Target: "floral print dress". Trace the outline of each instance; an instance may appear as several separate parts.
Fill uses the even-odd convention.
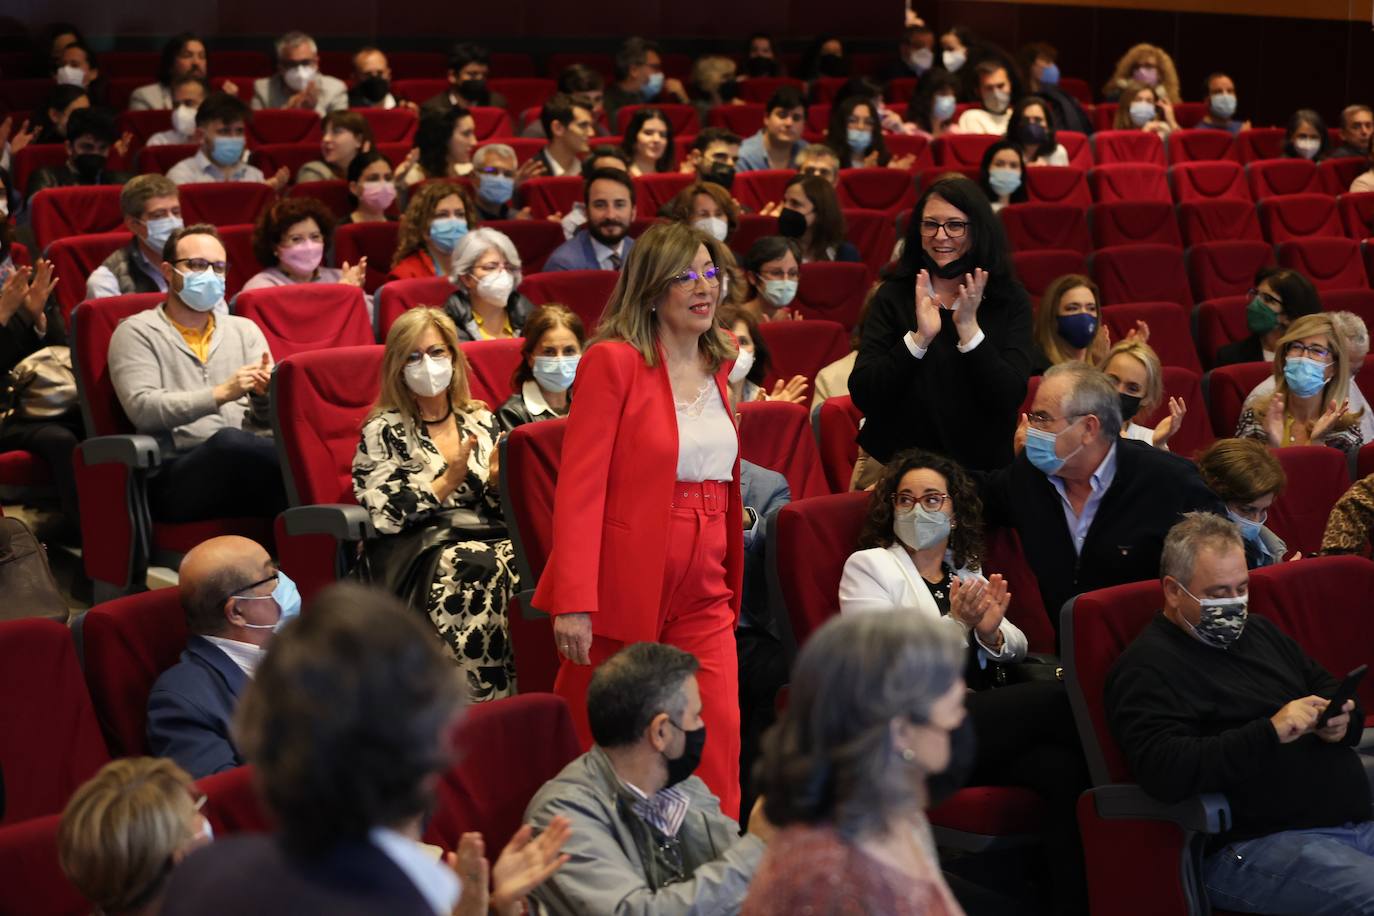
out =
[[[383,536],[426,523],[427,518],[443,509],[464,508],[480,511],[486,517],[500,518],[501,512],[497,486],[488,483],[488,470],[497,432],[493,414],[485,408],[454,412],[461,438],[473,435],[478,441],[469,458],[468,473],[462,484],[441,503],[436,497],[432,484],[447,470],[447,463],[423,426],[412,427],[397,410],[382,410],[367,419],[351,468],[356,500],[368,511],[376,531]],[[495,699],[515,694],[515,671],[508,633],[507,607],[519,584],[510,539],[490,541],[464,541],[444,547],[425,608],[448,651],[464,673],[473,702]]]

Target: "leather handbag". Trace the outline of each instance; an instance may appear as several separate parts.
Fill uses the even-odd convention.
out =
[[[43,618],[55,620],[64,624],[68,621],[69,609],[50,570],[45,549],[26,525],[14,517],[0,517],[0,594],[4,594],[4,600],[0,602],[0,619]]]
[[[429,517],[422,523],[397,533],[374,537],[364,543],[360,559],[350,575],[357,580],[383,589],[401,598],[413,609],[422,613],[426,611],[427,601],[443,550],[449,545],[466,541],[492,541],[507,538],[508,531],[504,523],[490,519],[471,509],[458,508],[446,510]]]
[[[3,409],[0,413],[0,419],[55,420],[72,413],[78,405],[78,393],[69,346],[55,345],[41,348],[18,362],[9,373],[3,392]]]

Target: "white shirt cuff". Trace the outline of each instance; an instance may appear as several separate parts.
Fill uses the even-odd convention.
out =
[[[903,340],[908,350],[914,358],[919,359],[923,358],[926,353],[928,348],[922,348],[916,344],[915,339],[914,332],[908,332],[908,334],[904,335]]]
[[[968,353],[980,345],[983,341],[985,337],[984,332],[980,329],[976,335],[966,344],[957,344],[957,350],[961,353]]]
[[[1005,635],[999,627],[999,633],[1002,637],[1002,645],[1000,650],[995,650],[989,647],[983,640],[980,634],[974,631],[974,638],[981,649],[992,659],[1002,659],[1008,650],[1008,642]]]

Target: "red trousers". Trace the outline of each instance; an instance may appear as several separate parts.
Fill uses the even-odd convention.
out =
[[[697,774],[720,799],[722,812],[738,820],[741,795],[738,665],[730,591],[726,583],[725,560],[727,538],[724,500],[708,508],[673,508],[670,517],[667,555],[658,618],[658,640],[692,654],[701,664],[697,676],[708,734]],[[553,690],[567,701],[584,749],[592,744],[586,708],[586,693],[595,667],[624,647],[623,643],[594,634],[590,652],[591,666],[576,665],[563,658]]]

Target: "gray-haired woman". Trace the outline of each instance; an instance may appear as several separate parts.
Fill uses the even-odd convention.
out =
[[[950,767],[954,733],[964,720],[964,643],[948,626],[909,614],[866,613],[832,618],[807,642],[796,661],[787,711],[765,738],[763,754],[756,775],[768,819],[780,828],[756,874],[741,916],[779,916],[808,910],[820,913],[882,913],[894,916],[963,914],[941,873],[925,813],[931,795],[926,780]]]
[[[499,230],[483,227],[473,230],[462,237],[453,252],[450,278],[458,288],[445,302],[444,309],[457,326],[460,340],[478,340],[520,337],[526,319],[535,308],[532,302],[516,290],[522,278],[520,255],[511,239]]]

